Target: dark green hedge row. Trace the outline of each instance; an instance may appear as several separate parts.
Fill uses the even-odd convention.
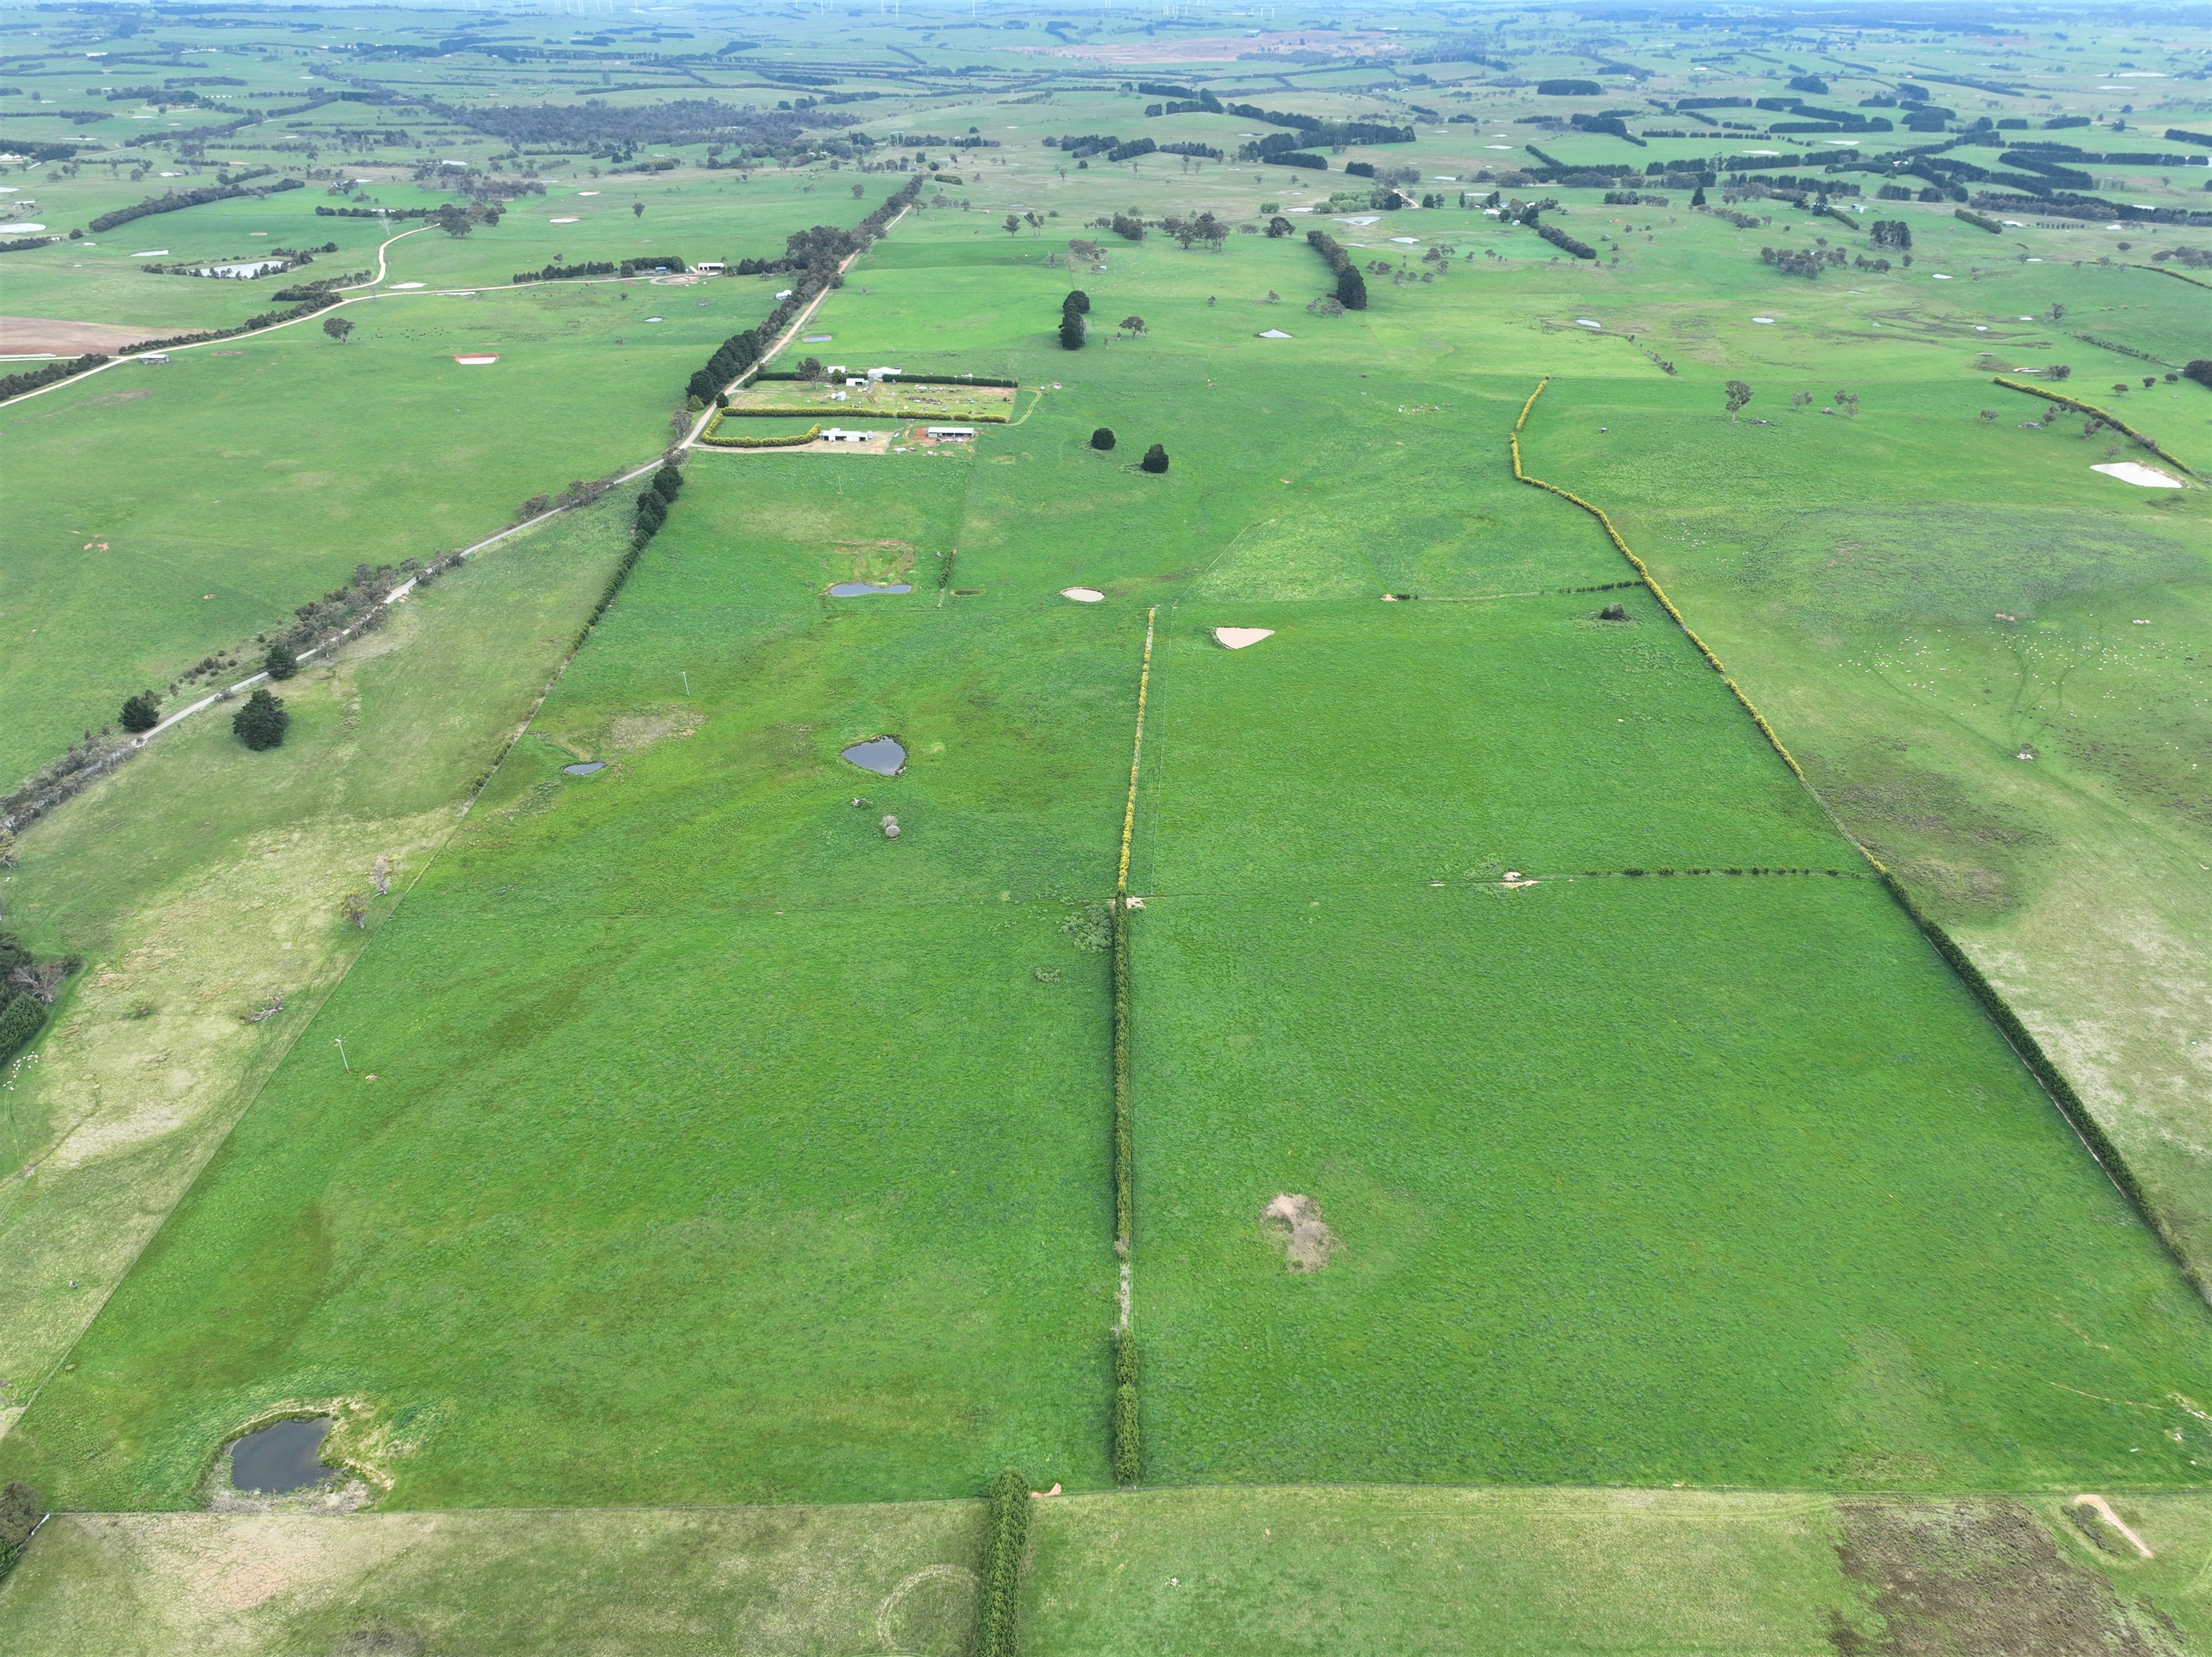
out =
[[[1112,1417],[1111,1470],[1115,1483],[1121,1487],[1139,1484],[1142,1469],[1136,1347],[1133,1333],[1126,1328],[1116,1331],[1114,1341],[1115,1388]]]
[[[1940,925],[1924,913],[1903,886],[1886,868],[1876,865],[1889,891],[1942,957],[1978,1001],[1987,1015],[2117,1187],[2126,1195],[2147,1225],[2165,1242],[2185,1278],[2203,1293],[2207,1286],[2158,1223],[2146,1194],[2115,1146],[2069,1082],[1973,962]]]
[[[1328,263],[1337,277],[1335,297],[1348,310],[1364,310],[1368,301],[1364,278],[1356,263],[1342,246],[1322,230],[1314,229],[1308,231],[1308,242]]]
[[[1031,1499],[1027,1479],[1019,1471],[1010,1467],[998,1475],[989,1485],[986,1539],[983,1552],[975,1652],[978,1657],[1014,1657],[1018,1636],[1020,1574],[1028,1538]]]
[[[1130,973],[1127,901],[1118,894],[1110,907],[1112,959],[1113,1174],[1115,1190],[1116,1250],[1126,1258],[1133,1235],[1133,1160],[1130,1124]]]
[[[35,369],[0,376],[0,402],[15,398],[99,367],[111,361],[107,356],[99,354],[87,354],[71,361],[52,362]]]
[[[1594,260],[1597,258],[1596,251],[1554,226],[1530,221],[1531,226],[1543,240],[1577,258]]]
[[[182,192],[173,191],[101,215],[88,221],[88,228],[95,234],[116,228],[141,217],[174,211],[198,205],[241,197],[258,197],[303,187],[302,181],[287,178],[263,189],[242,185],[211,186]]]

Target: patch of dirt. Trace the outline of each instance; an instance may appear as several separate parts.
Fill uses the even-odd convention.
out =
[[[1345,1247],[1324,1222],[1317,1205],[1309,1195],[1287,1193],[1276,1196],[1263,1211],[1262,1225],[1285,1247],[1287,1269],[1298,1274],[1324,1270],[1332,1254]]]
[[[1838,1505],[1844,1535],[1837,1551],[1844,1575],[1869,1590],[1881,1631],[1870,1633],[1841,1613],[1832,1612],[1828,1642],[1839,1657],[2184,1657],[2178,1630],[2162,1615],[2124,1605],[2106,1578],[2062,1557],[2049,1533],[2018,1502],[1997,1500],[1954,1503],[1854,1502]]]
[[[663,740],[686,738],[695,733],[703,721],[703,715],[682,710],[660,713],[617,716],[611,723],[609,745],[617,750],[632,752]]]
[[[164,331],[152,327],[0,315],[0,353],[15,355],[48,352],[70,358],[91,352],[113,354],[120,348],[159,336]]]

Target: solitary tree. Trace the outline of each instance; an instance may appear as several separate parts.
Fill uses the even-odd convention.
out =
[[[1003,227],[1010,235],[1017,234],[1021,226],[1021,217],[1016,214],[1010,213],[1006,217]]]
[[[1144,319],[1139,316],[1132,315],[1122,319],[1120,327],[1133,334],[1140,335],[1147,331],[1147,326]]]
[[[334,316],[325,319],[322,325],[325,334],[336,343],[343,343],[354,330],[354,323],[343,318]]]
[[[643,202],[634,202],[632,209],[634,217],[641,218],[646,209]]]
[[[1024,222],[1032,228],[1033,236],[1040,231],[1044,222],[1043,218],[1034,210],[1029,210],[1024,215]]]
[[[234,732],[250,750],[261,751],[276,748],[284,741],[289,719],[283,701],[265,689],[256,689],[233,719]]]
[[[347,922],[358,929],[365,929],[370,905],[366,895],[357,892],[344,895],[341,905],[342,914]]]
[[[1279,215],[1270,218],[1265,232],[1269,238],[1286,237],[1294,234],[1294,228],[1287,219]]]
[[[1164,474],[1169,469],[1169,458],[1162,444],[1156,442],[1149,448],[1140,462],[1140,469],[1150,474]]]
[[[1063,300],[1063,311],[1072,310],[1079,313],[1087,315],[1091,309],[1091,302],[1087,293],[1078,288],[1070,292]]]
[[[1732,379],[1727,381],[1724,387],[1727,399],[1727,409],[1732,422],[1735,420],[1740,411],[1754,397],[1753,388],[1744,381]]]
[[[138,734],[151,730],[160,721],[159,703],[154,693],[147,689],[128,698],[122,706],[118,721],[126,731]]]
[[[851,193],[855,199],[860,198],[865,194],[865,188],[863,185],[856,183],[851,186]]]
[[[297,674],[299,665],[295,652],[280,639],[270,645],[264,660],[264,669],[273,681],[287,680]]]
[[[1082,313],[1072,308],[1063,310],[1059,330],[1059,341],[1063,349],[1073,350],[1082,349],[1085,342],[1085,325]]]
[[[1091,447],[1101,452],[1111,452],[1116,446],[1116,436],[1111,428],[1102,427],[1094,431],[1090,440]]]

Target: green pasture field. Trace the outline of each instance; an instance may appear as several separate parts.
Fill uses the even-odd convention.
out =
[[[1144,1358],[1147,1478],[1164,1483],[1350,1480],[2032,1489],[2075,1478],[2192,1485],[2212,1442],[2179,1403],[2212,1355],[2203,1308],[1886,893],[1862,881],[1721,877],[1549,881],[1518,893],[1487,887],[1148,898],[1135,943],[1136,1316]],[[1261,1211],[1284,1192],[1312,1196],[1344,1248],[1322,1272],[1292,1274]]]
[[[1038,1508],[1027,1648],[1035,1651],[1937,1647],[1926,1567],[1960,1550],[1988,1617],[2063,1584],[2021,1629],[2185,1645],[2203,1618],[2201,1502],[2116,1496],[2156,1562],[2094,1553],[2046,1500],[1872,1504],[1824,1495],[1449,1490],[1440,1482],[2172,1491],[2203,1484],[2203,1306],[1819,808],[1901,871],[1998,980],[2126,1148],[2163,1221],[2199,1252],[2212,1205],[2195,1149],[2204,914],[2201,492],[2132,490],[2088,471],[2110,438],[1989,383],[2020,366],[2072,367],[2066,385],[2212,468],[2212,404],[2142,381],[2201,353],[2200,288],[2125,266],[2199,234],[2031,223],[1991,236],[1949,203],[1878,203],[1913,227],[1915,262],[1785,277],[1760,246],[1869,245],[1771,199],[1740,229],[1591,190],[1516,185],[1597,261],[1458,206],[1370,215],[1328,199],[1345,159],[1413,166],[1450,202],[1534,144],[1572,163],[1772,151],[1790,172],[1820,140],[1720,132],[1647,145],[1517,123],[1601,100],[1481,84],[1497,71],[1249,63],[1223,94],[1332,115],[1419,120],[1419,142],[1348,154],[1324,173],[1152,158],[1083,169],[1034,141],[1056,130],[1235,147],[1244,118],[1147,118],[1101,82],[1208,76],[1022,55],[1049,39],[951,19],[759,21],[750,68],[697,24],[678,44],[624,33],[617,101],[789,96],[763,80],[863,50],[904,76],[850,106],[870,131],[970,126],[1005,148],[931,154],[960,176],[863,259],[798,355],[1020,378],[1016,424],[957,446],[872,458],[706,453],[620,599],[451,840],[454,807],[551,675],[624,535],[625,497],[490,555],[295,683],[293,744],[242,756],[212,719],[27,836],[7,909],[42,948],[82,950],[91,968],[3,1120],[40,1182],[0,1187],[0,1463],[67,1507],[191,1508],[221,1442],[258,1413],[356,1404],[333,1443],[396,1510],[306,1522],[181,1514],[58,1521],[0,1596],[0,1644],[315,1650],[396,1630],[434,1648],[962,1648],[974,1508],[670,1513],[644,1505],[966,1496],[1001,1465],[1081,1494]],[[421,152],[346,153],[338,130],[399,112],[332,103],[230,162],[319,171],[310,187],[5,258],[10,314],[217,326],[298,278],[343,273],[388,233],[313,217],[333,168],[393,203],[451,200],[406,176],[428,155],[547,181],[466,240],[401,240],[349,344],[310,325],[11,406],[11,522],[48,549],[0,592],[21,775],[137,684],[252,637],[358,559],[430,555],[505,523],[523,498],[635,463],[665,440],[684,376],[786,278],[447,296],[563,259],[779,252],[789,230],[849,222],[903,181],[817,164],[595,177],[407,110]],[[1232,1488],[1107,1496],[1108,962],[1097,906],[1112,887],[1146,611],[1157,613],[1134,915],[1137,1248],[1146,1479]],[[1503,443],[1540,375],[1553,376],[1523,438],[1534,473],[1605,507],[1800,757],[1803,792],[1593,525],[1516,483]],[[2048,52],[2074,143],[2158,149],[2166,123],[2205,130],[2176,79],[2085,88],[2141,43]],[[347,71],[444,100],[568,98],[533,59],[362,58]],[[1769,94],[1788,71],[1657,32],[1605,48],[1657,73],[1636,90]],[[1111,211],[1315,209],[1216,252],[1087,227]],[[338,240],[300,276],[222,288],[137,270],[140,247],[209,257]],[[164,21],[267,89],[331,41]],[[144,191],[89,162],[14,180],[64,226]],[[1285,1271],[1260,1208],[1311,1194],[1343,1245],[1323,1272]],[[1328,274],[1302,233],[1321,226],[1370,274],[1370,309],[1308,312]],[[403,875],[366,938],[342,928],[367,858],[398,847]],[[1901,76],[2015,47],[1856,42]],[[1491,48],[1534,76],[1591,69],[1513,26]],[[2118,198],[2195,205],[2200,175],[2130,169]],[[1844,872],[1583,877],[1628,866],[1802,866]],[[882,780],[838,750],[897,735],[908,768]],[[1092,296],[1091,346],[1053,343],[1061,295]],[[1108,270],[1047,266],[1072,235],[1103,242]],[[298,992],[273,1028],[239,1014],[280,978]],[[1086,38],[1142,46],[1138,18],[1079,20]],[[837,601],[845,580],[913,583],[910,595]],[[1963,113],[2042,101],[1938,88]],[[1218,651],[1206,629],[1261,625],[1265,644]],[[1418,1489],[1265,1488],[1279,1480],[1406,1481]]]
[[[398,1506],[950,1495],[1007,1460],[1077,1489],[1102,1482],[1106,1322],[1103,959],[1079,947],[1114,865],[1143,608],[1162,612],[1140,874],[1163,895],[1139,925],[1138,1302],[1154,1478],[1605,1479],[1921,1487],[2108,1478],[2190,1484],[2188,1448],[2045,1381],[2139,1400],[2186,1388],[2208,1355],[2201,1309],[1979,1017],[1692,652],[1638,593],[1626,624],[1593,619],[1606,594],[1555,592],[1483,604],[1262,601],[1338,592],[1322,539],[1289,564],[1239,561],[1229,597],[1177,597],[1300,494],[1391,540],[1393,501],[1470,472],[1487,519],[1429,568],[1483,592],[1501,567],[1567,588],[1621,577],[1595,525],[1500,474],[1525,381],[1453,393],[1340,347],[1224,373],[1272,345],[1203,299],[1219,260],[1152,246],[1122,257],[1124,294],[1158,316],[1148,340],[1070,360],[1002,325],[987,360],[1044,389],[1036,416],[950,458],[697,457],[667,529],[449,851],[410,895],[6,1450],[72,1504],[182,1506],[228,1426],[288,1398],[360,1399],[352,1453],[392,1476]],[[920,313],[925,283],[958,313],[991,281],[1053,288],[933,214],[825,306],[823,329],[868,345]],[[1260,1239],[1257,1209],[1280,1188],[1316,1193],[1348,1245],[1326,1275],[1289,1278]],[[1548,879],[1530,893],[1466,884],[1510,865],[1547,876],[1644,862],[1845,869],[1846,877]],[[1178,458],[1164,479],[1086,446],[1092,426],[1151,422]],[[1267,1346],[1285,1295],[1332,1298],[1333,1342]],[[889,731],[908,746],[908,774],[880,782],[841,763],[840,746]],[[1290,483],[1251,434],[1328,409]],[[1435,706],[1391,723],[1364,685],[1413,682]],[[852,575],[920,577],[907,597],[824,599]],[[1258,619],[1279,636],[1232,657],[1200,629]],[[1297,1056],[1243,1084],[1221,1069],[1286,1046]],[[937,598],[939,552],[977,598]],[[1079,578],[1109,591],[1096,609],[1055,596]],[[335,1066],[325,1029],[376,1082]],[[1301,1045],[1324,993],[1331,1035]],[[1698,1100],[1696,1122],[1641,1101]]]
[[[2208,1632],[2201,1568],[2212,1521],[2201,1496],[2118,1495],[2113,1508],[2154,1551],[2150,1560],[2095,1550],[2051,1498],[1889,1502],[1818,1494],[1334,1487],[1159,1490],[1057,1498],[1036,1506],[1022,1648],[1042,1654],[1337,1652],[1741,1652],[1764,1657],[1826,1657],[1843,1636],[1935,1646],[1963,1626],[1991,1641],[2072,1639],[2175,1650]],[[320,1657],[349,1640],[500,1654],[574,1648],[628,1657],[710,1644],[832,1656],[884,1648],[945,1657],[971,1648],[981,1506],[967,1502],[721,1509],[514,1510],[353,1515],[58,1514],[0,1595],[0,1624],[19,1645],[64,1657],[130,1657],[216,1647],[254,1657]]]
[[[144,685],[161,687],[204,654],[271,628],[348,575],[356,562],[428,559],[501,529],[526,499],[639,463],[671,436],[666,420],[687,376],[724,337],[758,319],[771,301],[749,283],[703,282],[694,287],[559,283],[471,299],[407,293],[343,308],[356,331],[341,346],[310,321],[273,334],[178,352],[166,366],[124,365],[9,407],[0,417],[12,454],[6,491],[14,554],[0,578],[1,689],[15,713],[0,743],[0,774],[12,781],[44,764],[83,730],[112,721],[122,698]],[[455,354],[497,352],[495,366],[462,367]]]
[[[2187,1126],[2209,1077],[2185,1037],[2212,918],[2212,808],[2200,756],[2212,743],[2212,569],[2203,549],[2207,492],[2140,489],[2096,473],[2111,439],[2083,439],[2078,416],[2033,431],[2019,428],[2042,404],[1966,374],[1895,376],[1869,386],[1856,421],[1787,407],[1791,390],[1829,388],[1786,361],[1755,375],[1776,424],[1751,429],[1690,404],[1678,385],[1618,379],[1562,379],[1547,391],[1523,439],[1530,468],[1600,500],[1784,732],[1825,799],[1983,959],[2096,1108],[2194,1257],[2212,1247],[2212,1173]],[[2126,415],[2200,464],[2212,455],[2197,386],[2139,388]],[[1807,496],[1837,474],[1881,483]]]
[[[1508,867],[1532,875],[1716,865],[1866,870],[1648,594],[1635,591],[1459,604],[1192,602],[1174,610],[1154,654],[1158,695],[1139,889],[1182,895],[1353,893],[1431,879],[1494,878]],[[1276,636],[1240,652],[1221,650],[1210,631],[1218,626],[1271,627]],[[1605,599],[1622,599],[1629,622],[1596,619]],[[1577,540],[1595,537],[1570,520],[1559,528]]]
[[[123,1343],[48,1382],[38,1413],[82,1386],[58,1439],[27,1418],[5,1444],[82,1506],[184,1506],[229,1424],[303,1390],[373,1399],[362,1458],[389,1467],[399,1505],[908,1497],[966,1492],[1011,1460],[1084,1486],[1104,1482],[1107,1344],[1114,1281],[1100,1065],[1106,1048],[1103,894],[1111,879],[1142,622],[1125,610],[1013,615],[935,608],[933,592],[831,605],[819,589],[850,572],[855,530],[902,529],[921,551],[958,497],[955,469],[895,481],[880,464],[796,474],[706,455],[668,527],[459,837],[377,938],[392,968],[350,976],[107,1312]],[[910,749],[907,775],[878,780],[836,758],[841,745],[889,731]],[[178,1320],[176,1307],[214,1292],[260,1332],[246,1345],[228,1318]],[[561,772],[584,755],[614,762],[590,778]],[[753,548],[781,531],[785,573]],[[876,827],[890,810],[905,830],[895,846]]]
[[[377,858],[390,859],[394,894],[368,903],[372,933],[446,841],[469,793],[491,768],[575,637],[627,543],[627,510],[611,501],[541,525],[447,574],[396,607],[388,623],[279,687],[292,719],[285,745],[264,755],[241,749],[220,709],[170,731],[137,759],[20,836],[8,889],[8,922],[44,955],[80,954],[88,964],[58,1005],[53,1028],[35,1057],[13,1065],[0,1097],[0,1166],[23,1176],[0,1185],[0,1381],[1,1430],[67,1353],[367,940],[341,916],[345,893],[369,895]],[[243,1022],[275,991],[286,1011],[257,1025]]]

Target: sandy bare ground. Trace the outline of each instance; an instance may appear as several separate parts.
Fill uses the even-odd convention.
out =
[[[0,355],[23,355],[46,352],[70,358],[92,352],[112,353],[120,348],[171,331],[156,327],[112,325],[0,315]]]
[[[1323,29],[1180,39],[1166,39],[1118,45],[1091,44],[1012,49],[1033,54],[1073,58],[1104,64],[1229,63],[1244,53],[1313,51],[1352,57],[1394,45],[1386,35],[1363,33],[1339,33]]]

